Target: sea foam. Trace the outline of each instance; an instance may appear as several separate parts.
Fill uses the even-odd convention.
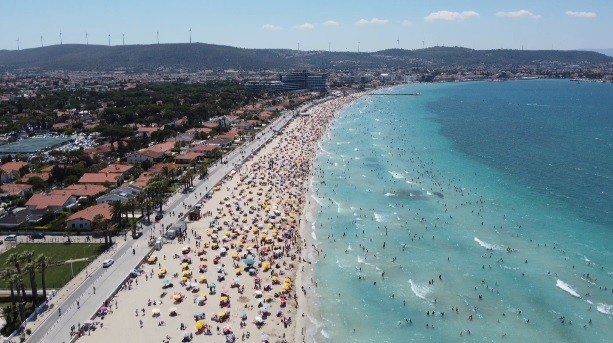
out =
[[[393,177],[396,179],[403,179],[404,177],[404,175],[402,173],[393,171],[389,171],[389,172],[392,176]]]
[[[606,304],[602,303],[598,303],[597,308],[598,311],[604,314],[611,315],[613,315],[613,305]]]
[[[575,297],[580,298],[582,297],[577,293],[575,289],[573,289],[570,285],[559,279],[557,279],[556,284],[557,287],[565,291]]]
[[[474,241],[478,243],[481,246],[487,249],[492,250],[503,250],[503,247],[502,247],[498,245],[488,243],[481,240],[477,237],[474,237]]]
[[[414,283],[410,278],[409,281],[411,288],[412,292],[418,297],[425,300],[429,300],[426,296],[432,291],[431,287],[425,286],[427,285],[423,284]]]

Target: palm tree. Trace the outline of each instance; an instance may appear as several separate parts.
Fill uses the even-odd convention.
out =
[[[21,275],[22,275],[21,265],[20,263],[21,259],[20,255],[13,253],[11,253],[7,259],[5,263],[5,264],[9,265],[13,265],[15,268],[20,281],[17,285],[18,289],[18,293],[20,289],[21,291],[21,295],[24,299],[26,296],[25,287],[22,281]]]
[[[119,201],[115,201],[111,203],[112,207],[112,216],[114,221],[118,223],[121,222],[121,216],[123,212],[123,207],[121,202]]]
[[[40,254],[36,259],[36,265],[40,268],[41,276],[41,281],[43,292],[43,298],[46,302],[47,298],[47,294],[45,276],[46,269],[49,263],[49,261],[48,257],[43,254]]]
[[[108,238],[104,232],[103,227],[104,222],[103,224],[104,219],[102,215],[98,214],[93,218],[91,226],[93,232],[99,233],[103,234],[105,241],[105,246],[108,246]]]
[[[11,323],[14,323],[17,313],[17,306],[15,293],[15,289],[16,285],[14,277],[14,269],[5,269],[0,272],[0,278],[6,281],[8,286],[10,290],[11,312],[12,316],[7,316],[7,320],[9,320],[9,325],[12,326]]]
[[[32,293],[32,303],[35,308],[38,304],[38,292],[35,275],[37,267],[36,262],[30,259],[26,265],[25,264],[24,269],[29,275]],[[28,252],[29,254],[33,256],[32,252]]]
[[[25,294],[25,290],[23,287],[23,280],[21,275],[17,273],[14,273],[12,279],[12,283],[16,286],[17,290],[18,300],[18,312],[21,320],[20,322],[26,321],[25,320],[25,310],[24,306]],[[21,285],[22,292],[19,292],[19,288]]]

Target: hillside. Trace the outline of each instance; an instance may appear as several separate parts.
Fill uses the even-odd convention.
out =
[[[477,50],[455,47],[437,47],[414,50],[392,49],[369,53],[283,50],[279,49],[244,49],[226,46],[198,43],[192,44],[169,44],[113,46],[66,44],[15,51],[0,50],[0,71],[11,71],[21,69],[60,70],[70,70],[77,71],[126,69],[135,70],[154,70],[160,68],[179,68],[193,70],[212,69],[216,70],[231,69],[251,70],[308,68],[319,69],[349,69],[357,67],[369,68],[386,67],[426,67],[433,68],[463,66],[468,68],[477,67],[501,67],[535,65],[572,65],[591,66],[606,63],[613,63],[613,57],[589,51],[558,51],[552,50],[532,51],[510,50]]]

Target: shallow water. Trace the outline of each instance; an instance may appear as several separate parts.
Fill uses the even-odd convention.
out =
[[[417,97],[389,96],[367,97],[354,103],[339,114],[325,140],[321,143],[312,183],[311,212],[314,230],[311,237],[320,250],[313,285],[307,285],[308,298],[318,305],[321,323],[312,339],[316,341],[376,342],[471,340],[496,341],[502,337],[517,342],[537,338],[541,341],[606,341],[613,333],[613,292],[611,206],[612,145],[613,84],[574,84],[568,81],[533,81],[529,82],[406,85],[389,91],[423,94]],[[559,107],[529,105],[553,102]],[[583,103],[589,104],[584,111],[576,107]],[[539,131],[548,137],[534,137]],[[555,100],[548,90],[555,89]]]

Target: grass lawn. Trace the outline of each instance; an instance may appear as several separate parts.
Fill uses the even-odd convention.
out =
[[[0,255],[0,269],[5,268],[8,256],[12,253],[20,254],[25,251],[32,251],[35,257],[42,253],[48,257],[51,264],[58,261],[63,261],[73,259],[88,258],[95,257],[103,251],[103,245],[97,243],[75,244],[32,244],[24,243],[18,245],[14,248]],[[46,268],[46,282],[47,288],[60,288],[72,279],[73,273],[76,275],[89,264],[89,261],[72,262],[72,271],[70,263]],[[40,270],[36,273],[37,284],[40,289],[41,287]],[[27,287],[29,287],[29,277],[24,274],[24,281]],[[0,288],[6,288],[5,282],[0,281]],[[22,267],[26,263],[22,261]]]

